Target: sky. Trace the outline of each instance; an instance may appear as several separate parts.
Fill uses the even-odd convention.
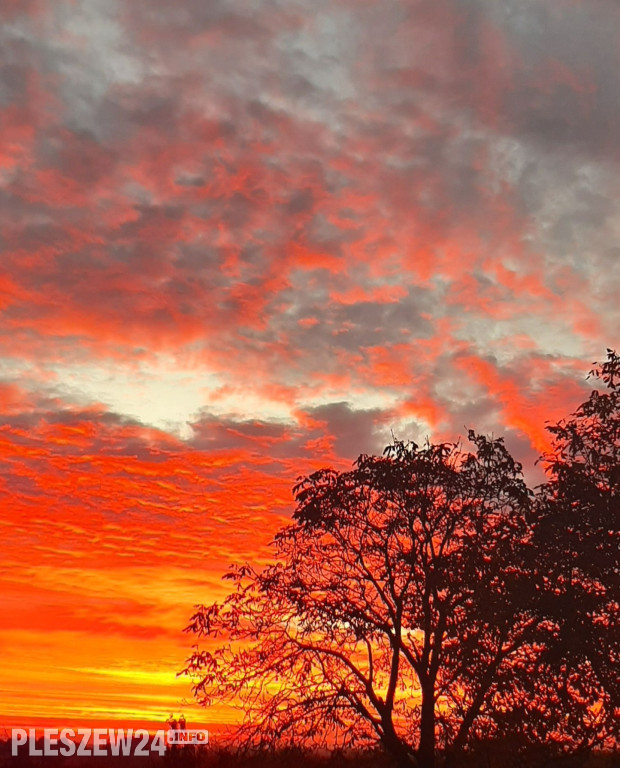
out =
[[[566,416],[587,396],[586,372],[617,342],[620,325],[620,171],[620,6],[613,0],[179,0],[4,0],[0,16],[0,725],[137,721],[161,724],[171,712],[214,726],[235,716],[217,705],[207,714],[191,708],[189,682],[176,676],[194,641],[182,632],[194,606],[226,595],[221,576],[231,562],[267,563],[271,538],[293,512],[292,487],[298,477],[325,465],[346,469],[360,452],[379,452],[391,439],[456,440],[470,429],[503,437],[534,483],[543,477],[533,461],[550,446],[544,423]]]

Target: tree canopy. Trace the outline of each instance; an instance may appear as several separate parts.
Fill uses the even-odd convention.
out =
[[[603,741],[616,730],[620,704],[620,628],[618,624],[620,603],[620,356],[608,349],[607,361],[590,372],[590,376],[605,386],[605,390],[594,389],[586,401],[567,419],[548,427],[554,438],[552,450],[542,458],[548,473],[548,481],[538,489],[534,534],[537,556],[536,569],[539,585],[538,597],[541,616],[550,628],[540,666],[546,665],[554,706],[565,714],[565,724],[570,730],[561,729],[563,741],[581,748]]]
[[[228,700],[242,707],[245,717],[236,735],[238,742],[254,746],[360,746],[380,743],[398,765],[433,768],[439,754],[446,765],[456,765],[475,745],[520,734],[522,747],[534,744],[573,750],[604,742],[609,736],[618,692],[612,669],[618,660],[618,638],[613,633],[618,609],[617,499],[619,439],[618,358],[611,351],[608,362],[597,372],[610,391],[593,395],[568,421],[549,427],[555,437],[554,452],[545,458],[550,480],[535,493],[526,488],[521,468],[501,441],[469,432],[470,452],[458,444],[419,445],[396,441],[380,456],[361,455],[349,472],[324,469],[300,480],[294,489],[296,508],[292,521],[275,536],[274,562],[260,571],[247,564],[229,569],[233,589],[222,603],[198,606],[187,630],[208,641],[189,658],[184,672],[193,677],[195,697],[203,704]]]

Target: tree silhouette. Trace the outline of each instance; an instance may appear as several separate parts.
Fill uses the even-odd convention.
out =
[[[277,562],[259,572],[247,565],[233,568],[227,575],[236,587],[223,603],[199,607],[187,629],[199,636],[226,640],[217,650],[195,650],[184,671],[195,678],[195,694],[202,703],[228,699],[240,704],[246,716],[236,738],[256,746],[298,744],[354,746],[380,741],[398,764],[432,768],[438,746],[457,756],[475,736],[488,733],[493,720],[493,709],[514,677],[513,665],[526,646],[537,617],[517,605],[525,573],[530,498],[520,470],[501,442],[469,433],[476,453],[467,453],[455,444],[417,446],[396,441],[382,457],[361,455],[350,472],[322,470],[300,481],[295,490],[297,506],[293,522],[275,537]]]
[[[360,747],[379,743],[398,766],[434,767],[439,757],[447,768],[464,765],[469,753],[493,743],[507,745],[528,765],[604,745],[618,745],[616,720],[619,704],[618,663],[620,659],[619,602],[620,357],[608,350],[608,360],[591,374],[606,385],[607,392],[594,391],[569,419],[547,427],[555,438],[551,452],[543,458],[549,478],[534,494],[524,484],[521,465],[513,460],[502,441],[470,433],[471,453],[458,444],[418,445],[396,441],[380,456],[361,455],[348,473],[324,469],[300,480],[295,489],[296,509],[292,523],[275,535],[275,562],[259,571],[247,564],[229,569],[233,590],[221,604],[199,605],[186,630],[203,639],[206,647],[196,647],[183,672],[193,678],[194,693],[201,704],[229,701],[243,709],[244,719],[235,735],[237,744],[256,747]]]
[[[557,733],[566,748],[586,748],[614,736],[617,745],[617,719],[620,706],[620,629],[618,625],[620,600],[620,356],[608,349],[607,360],[589,374],[605,385],[606,391],[595,390],[570,418],[547,428],[555,436],[551,452],[542,458],[550,479],[539,489],[535,539],[539,582],[538,603],[550,629],[541,666],[547,672],[551,703],[565,713],[565,720]]]

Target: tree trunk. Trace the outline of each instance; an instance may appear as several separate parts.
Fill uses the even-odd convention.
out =
[[[414,755],[405,749],[398,749],[390,751],[391,756],[393,759],[395,768],[420,768],[420,764]]]
[[[385,748],[393,760],[395,768],[420,768],[419,763],[412,751],[397,735],[391,722],[384,724],[385,732],[384,730],[383,743]]]
[[[418,752],[418,758],[419,768],[434,768],[435,764],[435,712],[434,689],[432,685],[427,685],[422,687],[422,704],[419,747]]]

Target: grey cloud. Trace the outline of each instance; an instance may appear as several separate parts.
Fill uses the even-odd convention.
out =
[[[207,413],[191,425],[194,433],[191,442],[192,447],[207,451],[244,450],[258,456],[269,457],[275,469],[276,463],[303,458],[316,457],[316,448],[308,446],[309,441],[325,436],[334,437],[334,450],[336,455],[343,458],[353,460],[361,453],[381,453],[389,436],[390,414],[379,409],[356,409],[347,402],[334,402],[305,409],[305,413],[323,426],[308,429],[300,427],[295,422],[246,421],[230,416],[218,416]]]
[[[620,6],[613,0],[599,0],[586,4],[563,2],[551,5],[540,0],[535,0],[526,5],[513,1],[501,4],[481,0],[476,4],[494,19],[514,44],[524,64],[517,72],[516,86],[505,92],[505,105],[518,134],[531,136],[550,148],[567,143],[596,157],[613,154],[617,160],[615,135],[620,127],[620,79],[618,75],[620,60],[616,43],[618,27],[620,23]],[[576,92],[568,82],[539,82],[553,64],[564,66],[583,87],[583,93]]]
[[[349,402],[335,402],[308,409],[309,413],[315,418],[326,422],[328,434],[335,436],[335,450],[338,456],[353,459],[362,453],[381,454],[385,445],[386,422],[389,418],[388,414],[378,409],[353,409]]]

